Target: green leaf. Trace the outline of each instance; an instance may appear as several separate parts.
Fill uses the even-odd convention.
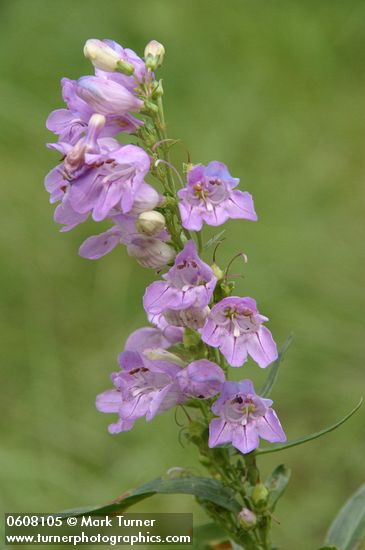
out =
[[[143,500],[156,494],[189,494],[211,502],[234,513],[238,513],[241,508],[240,504],[235,500],[233,491],[219,482],[218,480],[202,477],[189,476],[180,478],[170,479],[158,478],[139,487],[128,491],[111,503],[101,506],[80,508],[63,512],[63,516],[66,517],[73,515],[77,516],[85,514],[94,515],[112,515],[118,513]]]
[[[354,409],[338,422],[318,432],[278,445],[273,445],[273,446],[261,449],[257,449],[256,455],[266,454],[276,452],[299,445],[318,438],[334,430],[340,426],[347,421],[350,417],[354,415],[361,406],[363,401],[362,397],[359,402]]]
[[[212,548],[212,546],[220,543],[228,541],[228,536],[226,532],[214,523],[209,523],[207,524],[201,525],[194,527],[193,532],[193,546],[194,550],[204,550]]]
[[[338,546],[341,550],[354,550],[358,548],[360,544],[365,542],[365,483],[358,490],[355,494],[353,494],[340,511],[330,527],[326,539],[326,544],[334,545]]]
[[[266,380],[260,390],[259,393],[260,396],[265,397],[269,396],[274,385],[277,379],[278,373],[279,368],[282,361],[287,350],[292,342],[293,338],[293,334],[290,334],[284,343],[280,351],[279,352],[278,357],[273,363],[270,368],[269,373]]]
[[[269,495],[268,504],[270,509],[274,510],[277,502],[284,492],[289,482],[291,475],[291,469],[286,467],[285,465],[279,465],[271,474],[265,481],[265,485],[269,491]]]
[[[215,235],[210,239],[208,240],[204,246],[204,249],[206,249],[213,245],[217,243],[224,234],[226,230],[222,230],[222,231]]]
[[[325,546],[318,549],[319,550],[339,550],[338,547],[332,546]]]

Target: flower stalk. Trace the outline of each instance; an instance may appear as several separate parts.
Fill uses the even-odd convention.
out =
[[[274,381],[281,356],[267,324],[269,318],[259,312],[256,301],[251,297],[234,295],[235,284],[228,270],[239,255],[247,262],[246,254],[240,252],[222,269],[215,260],[222,232],[204,245],[202,236],[203,226],[218,227],[230,219],[257,221],[252,194],[237,189],[240,180],[232,176],[224,163],[213,160],[208,165],[188,163],[178,167],[171,163],[170,148],[179,141],[168,138],[164,113],[162,81],[156,79],[155,72],[163,62],[165,51],[161,44],[152,40],[146,47],[144,61],[134,52],[112,41],[91,39],[85,45],[85,54],[95,67],[95,75],[82,77],[76,81],[61,79],[66,107],[50,114],[46,125],[59,139],[48,146],[62,153],[62,161],[47,175],[45,185],[52,203],[57,203],[54,218],[66,232],[90,218],[97,222],[108,220],[112,225],[106,232],[88,238],[81,246],[79,253],[84,258],[96,260],[123,244],[141,266],[157,271],[157,279],[145,289],[143,304],[150,326],[141,328],[130,334],[118,358],[119,368],[111,377],[113,387],[99,394],[95,403],[99,412],[116,414],[116,421],[109,425],[109,432],[115,434],[132,429],[136,421],[144,416],[150,422],[156,415],[175,407],[182,407],[185,414],[184,441],[196,445],[200,464],[207,470],[210,480],[221,483],[223,491],[229,490],[235,505],[227,508],[207,498],[198,497],[198,501],[215,523],[220,526],[231,540],[248,550],[273,550],[271,539],[272,513],[278,497],[272,497],[276,481],[263,483],[257,463],[257,456],[277,449],[259,449],[261,439],[284,446],[286,437],[268,393]],[[253,382],[246,378],[236,381],[230,380],[232,369],[243,369],[249,357],[262,369],[274,364],[276,370],[268,378],[263,395],[256,393]],[[121,145],[116,136],[121,133],[135,135],[139,144]],[[212,242],[217,242],[211,263],[206,263],[201,257]],[[151,175],[160,189],[144,181]],[[181,187],[177,189],[175,183],[176,174]],[[299,439],[286,446],[302,443]],[[320,437],[325,431],[308,438]]]

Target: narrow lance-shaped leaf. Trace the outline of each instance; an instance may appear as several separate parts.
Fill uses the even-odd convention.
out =
[[[212,237],[212,238],[208,240],[204,246],[205,250],[206,249],[213,245],[217,243],[224,234],[226,230],[222,230],[222,231]]]
[[[347,550],[360,549],[360,545],[365,542],[365,483],[353,494],[340,511],[330,527],[326,539],[326,544],[332,544],[337,546],[342,550]]]
[[[292,342],[293,338],[293,334],[291,334],[286,340],[283,345],[279,352],[278,357],[273,363],[270,368],[268,376],[260,390],[259,393],[263,398],[269,396],[278,376],[278,371],[281,363],[287,350]]]
[[[118,513],[143,500],[156,494],[189,494],[214,503],[223,508],[234,513],[238,513],[241,507],[239,503],[235,500],[233,491],[219,482],[218,480],[202,477],[189,476],[175,479],[168,479],[158,478],[135,489],[128,491],[111,503],[101,506],[88,507],[65,511],[62,515],[67,518],[69,515],[78,516],[86,514],[93,515],[112,515]]]
[[[318,432],[278,445],[274,445],[270,447],[259,449],[258,448],[255,455],[259,455],[266,454],[276,452],[296,446],[318,438],[334,430],[346,422],[350,417],[354,415],[361,406],[363,401],[362,397],[361,399],[354,409],[338,422]]]
[[[277,502],[284,492],[289,482],[291,475],[291,469],[286,467],[285,465],[279,465],[270,475],[266,480],[265,483],[266,486],[269,491],[269,496],[268,505],[271,510],[274,510]]]

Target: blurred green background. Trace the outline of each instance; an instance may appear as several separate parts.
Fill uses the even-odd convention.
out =
[[[132,432],[112,437],[107,432],[108,417],[95,411],[94,396],[109,386],[109,375],[116,367],[116,357],[130,331],[146,324],[140,298],[154,274],[139,267],[121,247],[98,262],[87,262],[76,255],[83,238],[100,230],[91,222],[62,235],[52,221],[53,209],[43,188],[43,177],[58,160],[58,155],[45,149],[45,143],[54,139],[43,127],[49,110],[62,106],[59,81],[62,76],[74,78],[92,71],[81,50],[87,37],[112,38],[142,54],[145,43],[154,37],[165,45],[167,53],[163,72],[169,135],[181,137],[191,150],[193,161],[206,163],[215,158],[227,163],[233,175],[241,177],[241,187],[253,193],[260,223],[229,222],[226,241],[218,256],[222,264],[240,249],[250,256],[237,292],[256,297],[261,310],[271,318],[270,327],[280,344],[292,330],[296,338],[286,358],[274,394],[275,406],[290,439],[319,429],[343,416],[364,392],[364,280],[365,2],[353,0],[292,1],[138,0],[131,2],[119,0],[0,0],[1,233],[1,355],[2,375],[0,409],[2,425],[0,457],[1,500],[5,511],[51,511],[104,502],[174,466],[186,466],[198,471],[195,449],[180,447],[173,414],[161,415],[150,424],[140,421]],[[280,525],[275,526],[276,543],[283,549],[310,550],[319,546],[329,522],[347,497],[365,478],[364,410],[338,431],[308,445],[260,459],[264,473],[281,461],[294,468],[293,480],[276,513]],[[203,517],[190,497],[157,497],[138,506],[139,511],[194,511],[197,521]],[[265,374],[251,364],[243,370],[259,384]]]

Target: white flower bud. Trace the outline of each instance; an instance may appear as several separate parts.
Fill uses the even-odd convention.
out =
[[[184,310],[176,311],[178,310],[167,310],[164,314],[165,319],[172,325],[177,326],[188,327],[194,330],[197,330],[203,327],[206,319],[210,312],[210,308],[207,306],[204,308],[191,307]]]
[[[136,227],[138,232],[149,236],[157,236],[162,232],[165,227],[166,223],[164,216],[160,213],[156,211],[146,211],[139,215],[136,223]]]
[[[112,72],[116,70],[120,58],[116,51],[115,51],[109,46],[103,42],[99,40],[95,39],[90,39],[86,41],[84,48],[84,53],[85,57],[89,59],[96,68],[106,71]]]
[[[152,70],[155,70],[162,65],[164,57],[165,51],[164,46],[156,40],[152,40],[146,45],[144,53],[145,60],[146,66]]]
[[[186,363],[182,359],[176,355],[164,349],[160,348],[154,349],[146,349],[143,353],[148,359],[152,360],[167,361],[171,363],[175,364],[181,367],[185,367]]]
[[[256,525],[257,521],[256,515],[250,510],[247,508],[242,508],[238,516],[240,524],[245,530],[249,530],[253,529]]]
[[[142,235],[139,237],[135,237],[130,244],[127,245],[127,250],[130,256],[134,256],[143,267],[154,269],[160,269],[173,260],[176,254],[173,248],[166,243],[156,238]]]

